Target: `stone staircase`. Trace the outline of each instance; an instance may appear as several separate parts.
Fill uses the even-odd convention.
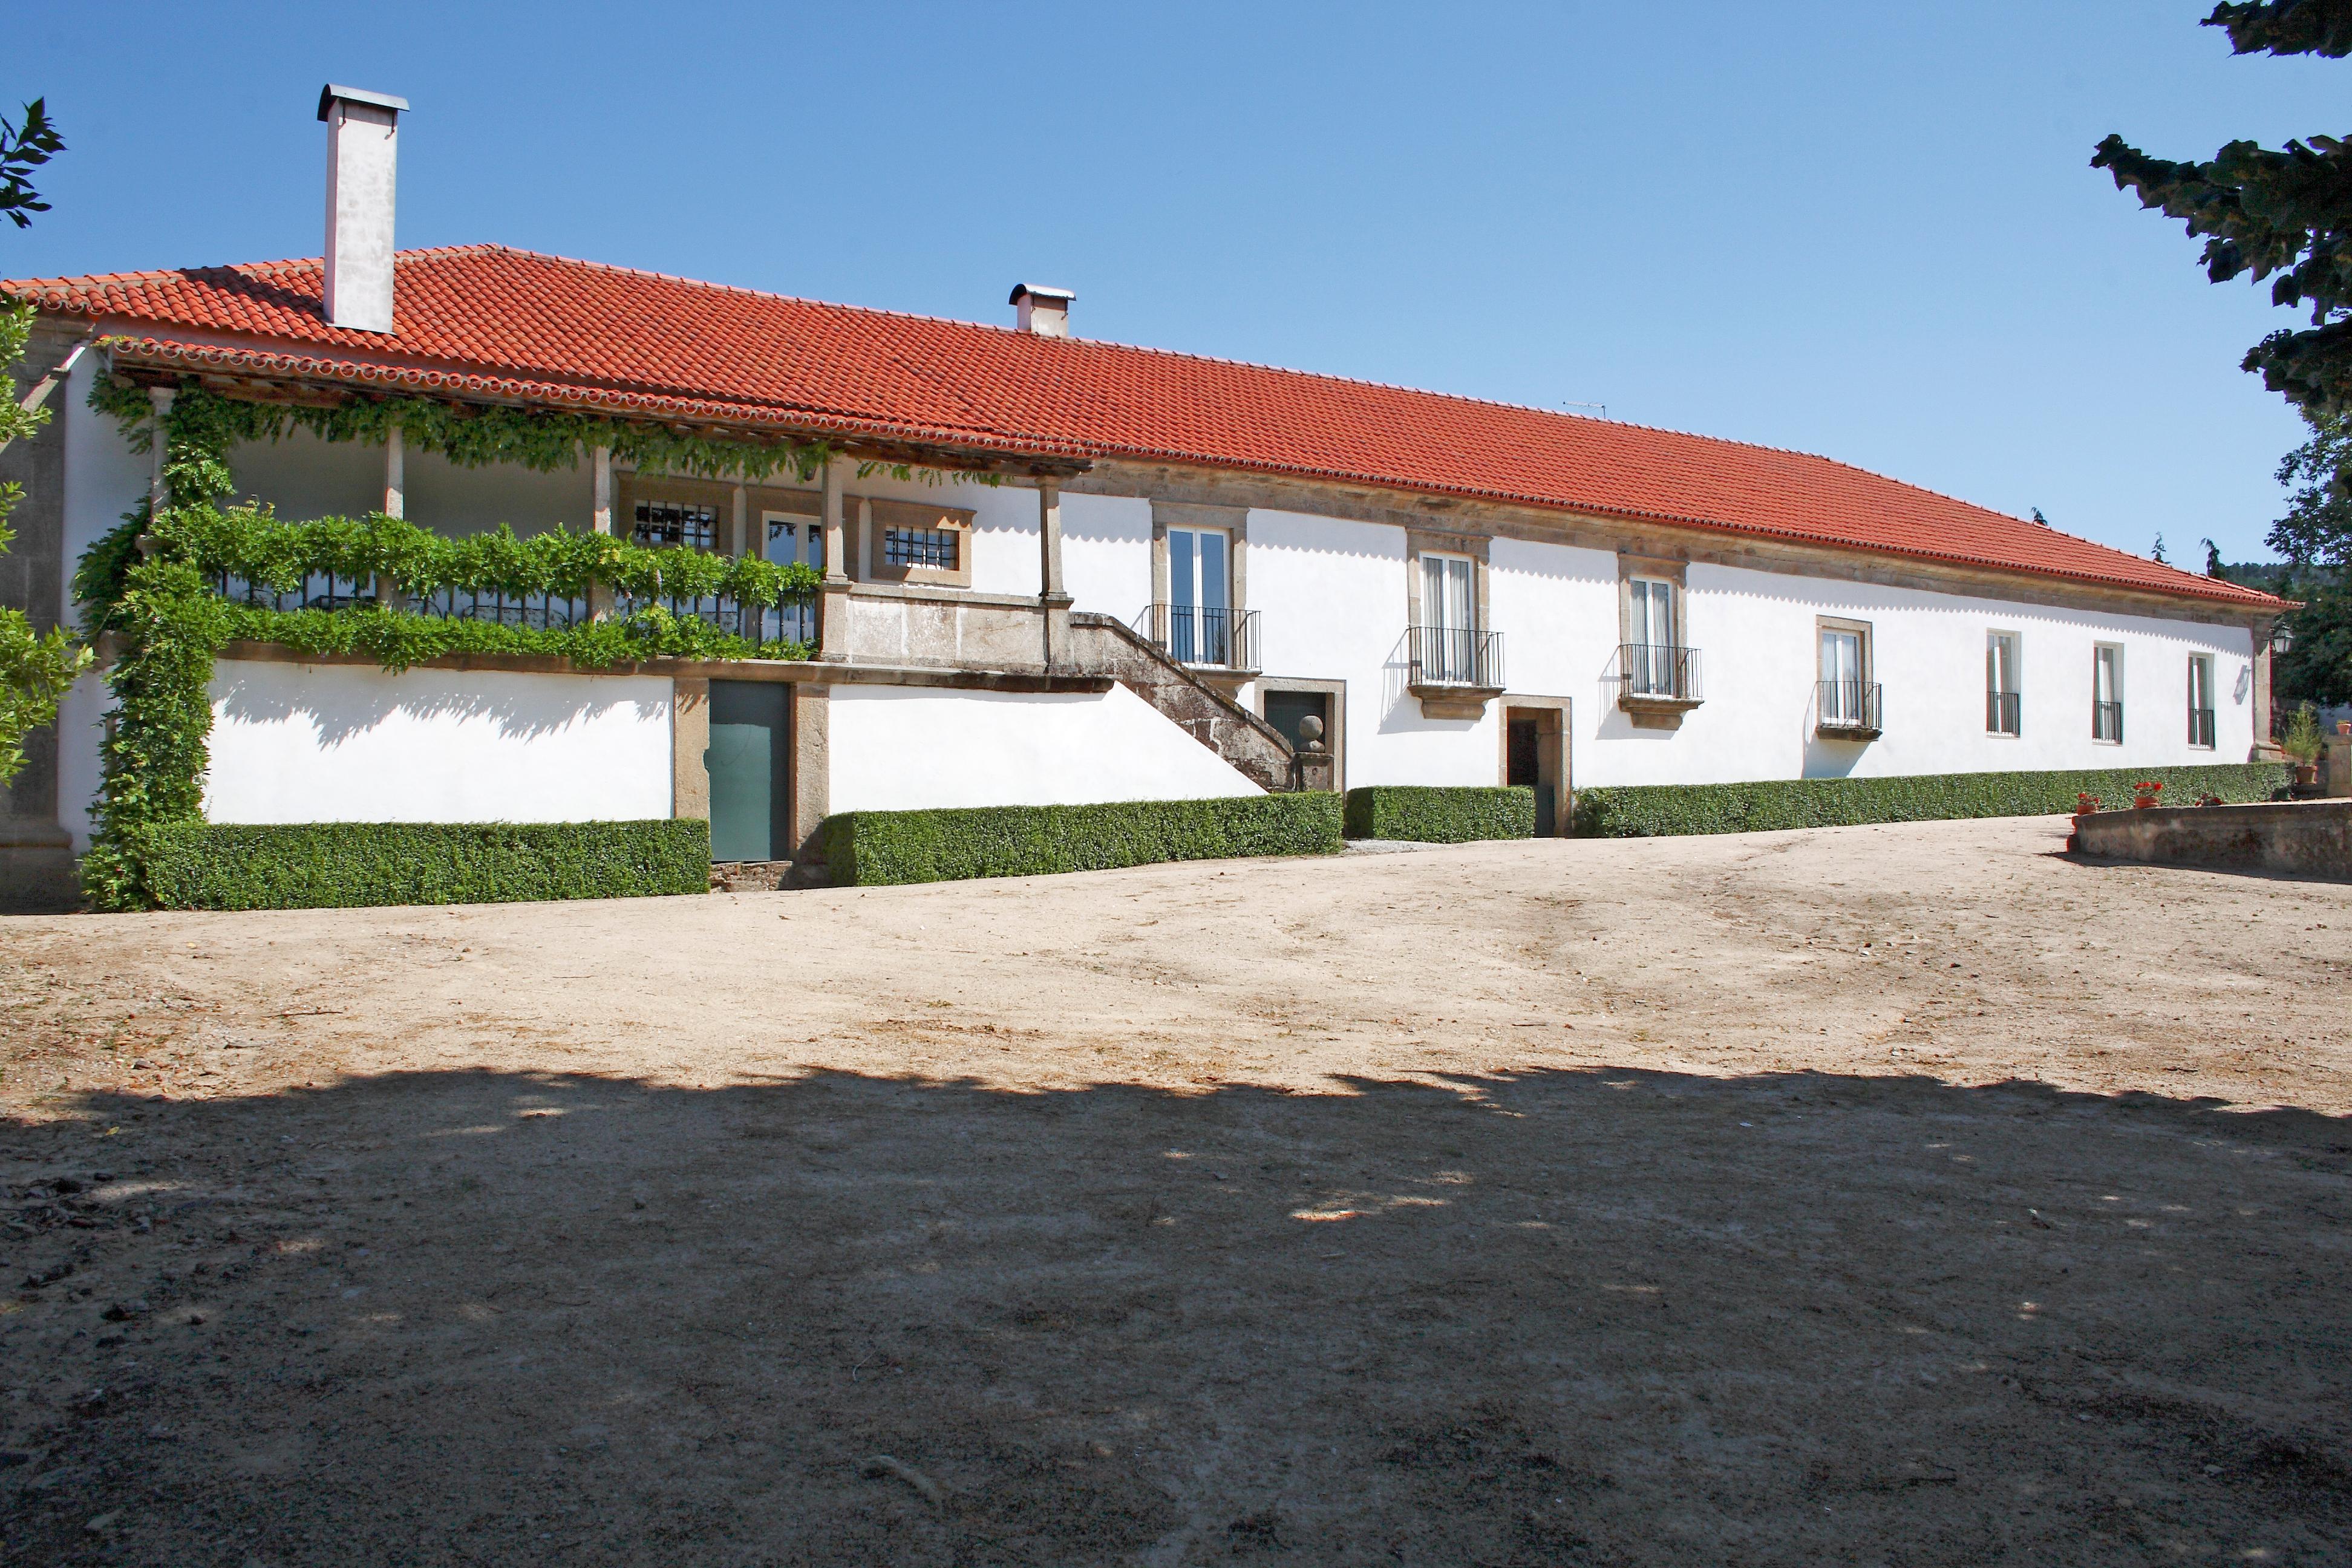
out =
[[[1080,673],[1112,678],[1145,698],[1153,707],[1249,779],[1271,792],[1295,789],[1292,747],[1277,730],[1169,658],[1165,652],[1132,628],[1108,616],[1079,612],[1071,614],[1071,662]]]

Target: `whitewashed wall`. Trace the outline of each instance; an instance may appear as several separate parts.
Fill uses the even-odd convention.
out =
[[[1258,787],[1123,685],[1102,694],[961,691],[896,687],[835,686],[828,704],[829,808],[833,812],[1019,805],[1060,805],[1147,799],[1196,799],[1263,794]]]
[[[350,821],[448,822],[636,820],[672,815],[672,683],[666,678],[414,669],[393,675],[370,667],[222,660],[210,686],[215,714],[205,793],[206,818],[226,824]]]

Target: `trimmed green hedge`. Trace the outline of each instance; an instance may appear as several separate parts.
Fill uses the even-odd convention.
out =
[[[2217,795],[2231,802],[2263,801],[2289,780],[2287,769],[2270,763],[2200,766],[1767,781],[1725,784],[1589,787],[1576,792],[1574,826],[1580,837],[1634,837],[1756,831],[1817,826],[2013,816],[2073,814],[2078,793],[2099,796],[2108,806],[2129,805],[2134,783],[2153,778],[2164,782],[2166,805],[2190,805],[2200,792]]]
[[[1387,785],[1352,788],[1346,795],[1345,832],[1347,837],[1444,843],[1535,837],[1536,793],[1527,786],[1445,786]]]
[[[144,875],[157,906],[168,909],[246,910],[510,901],[696,893],[708,891],[710,863],[709,825],[699,818],[541,824],[319,824],[253,826],[176,823],[147,828],[141,834]]]
[[[1334,853],[1340,848],[1340,802],[1328,792],[1306,792],[1212,799],[852,813],[829,816],[820,827],[820,841],[835,885],[877,885],[1087,870],[1184,859]]]

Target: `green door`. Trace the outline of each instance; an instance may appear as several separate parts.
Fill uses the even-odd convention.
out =
[[[710,688],[709,744],[705,758],[709,783],[712,858],[718,861],[766,861],[785,857],[788,750],[787,687],[780,682],[712,681]]]

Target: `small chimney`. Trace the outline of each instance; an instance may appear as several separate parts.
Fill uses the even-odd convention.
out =
[[[394,236],[398,115],[410,107],[404,99],[331,84],[322,89],[317,117],[329,127],[323,310],[331,326],[387,334],[394,331]]]
[[[1069,289],[1024,283],[1014,286],[1009,302],[1017,307],[1017,330],[1043,336],[1063,338],[1070,335],[1068,322],[1069,308],[1076,295]]]

